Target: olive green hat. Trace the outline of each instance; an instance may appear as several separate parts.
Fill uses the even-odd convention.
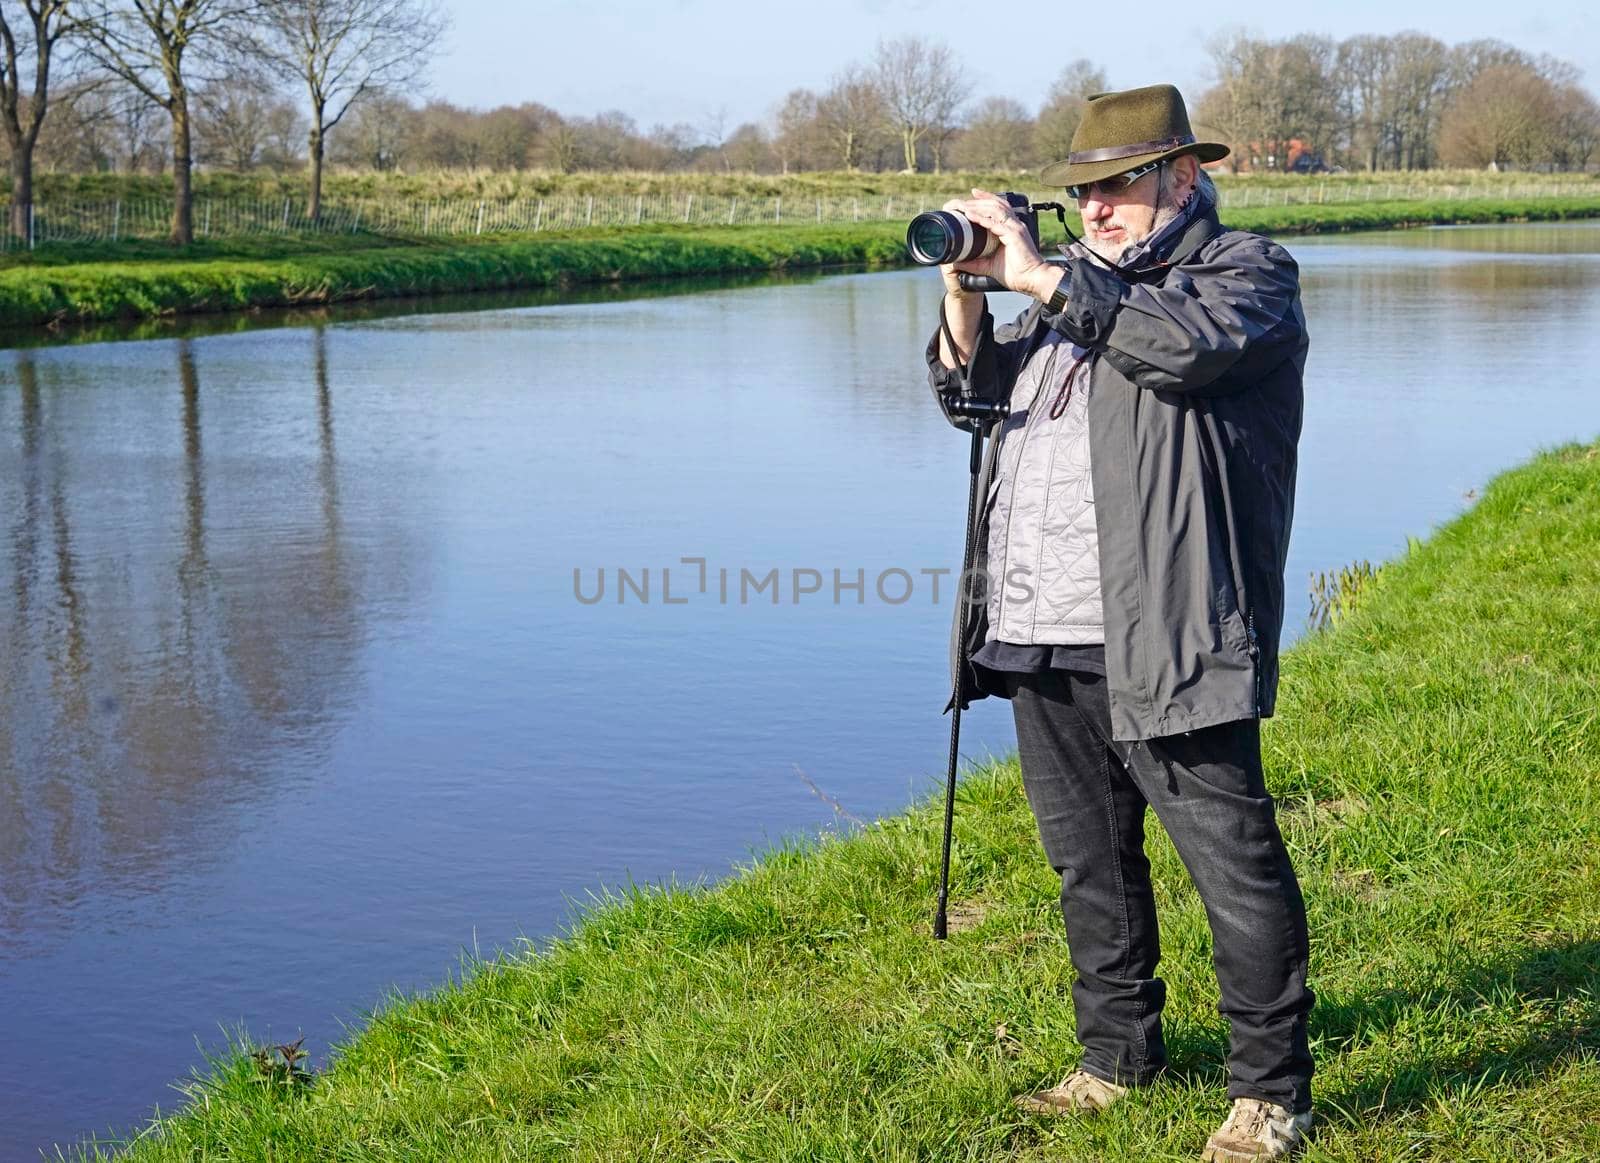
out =
[[[1090,96],[1082,118],[1074,134],[1068,159],[1044,167],[1040,181],[1051,186],[1087,185],[1153,162],[1192,153],[1201,162],[1213,162],[1228,156],[1229,148],[1221,143],[1197,141],[1191,129],[1183,98],[1174,86],[1162,84]]]

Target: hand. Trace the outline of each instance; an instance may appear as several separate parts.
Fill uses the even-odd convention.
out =
[[[999,281],[1010,289],[1042,299],[1046,299],[1061,281],[1060,268],[1045,262],[1026,227],[1009,204],[995,194],[974,187],[972,199],[953,199],[942,206],[945,211],[960,211],[971,221],[990,231],[1000,244],[991,256],[940,266],[947,292],[958,295],[971,294],[960,289],[957,280],[958,272],[986,275]]]

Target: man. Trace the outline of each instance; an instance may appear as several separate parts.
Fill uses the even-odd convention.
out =
[[[1223,1012],[1230,1024],[1230,1116],[1205,1147],[1206,1161],[1282,1159],[1303,1143],[1311,1118],[1305,907],[1262,778],[1258,721],[1273,712],[1307,342],[1294,260],[1271,240],[1218,225],[1213,188],[1199,164],[1226,156],[1227,147],[1195,140],[1180,93],[1166,85],[1101,95],[1089,101],[1069,158],[1042,173],[1077,201],[1085,235],[1062,262],[1046,263],[1011,207],[985,192],[947,204],[995,234],[996,254],[946,268],[941,328],[928,348],[931,379],[942,405],[965,388],[1011,408],[985,463],[978,566],[992,582],[968,612],[969,665],[955,679],[960,704],[991,693],[1013,700],[1024,784],[1048,858],[1060,875],[1082,1060],[1061,1084],[1017,1101],[1037,1112],[1097,1111],[1152,1080],[1165,1067],[1157,922],[1142,834],[1147,805],[1168,831],[1208,910]],[[995,329],[982,294],[962,289],[957,272],[986,275],[1038,301],[1012,325]]]

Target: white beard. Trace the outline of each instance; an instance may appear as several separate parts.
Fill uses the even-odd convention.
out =
[[[1107,262],[1114,265],[1119,263],[1124,253],[1139,240],[1129,240],[1125,237],[1123,242],[1115,244],[1108,243],[1100,240],[1085,238],[1084,245],[1093,253]]]
[[[1158,233],[1178,217],[1182,211],[1182,205],[1175,203],[1167,186],[1165,172],[1163,170],[1158,191],[1157,210],[1150,229],[1138,238],[1130,238],[1125,234],[1122,241],[1115,243],[1085,237],[1084,244],[1090,251],[1111,264],[1118,264],[1130,248]]]

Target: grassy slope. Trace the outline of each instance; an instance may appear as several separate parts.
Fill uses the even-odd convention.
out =
[[[734,1160],[1191,1159],[1223,1112],[1222,1039],[1203,913],[1164,836],[1151,841],[1164,927],[1173,1077],[1099,1119],[1048,1122],[1013,1112],[1009,1095],[1058,1076],[1075,1055],[1067,962],[1055,901],[1014,767],[976,770],[961,789],[955,879],[961,910],[978,919],[943,945],[928,938],[939,816],[929,805],[853,835],[775,852],[722,887],[699,891],[641,891],[590,914],[573,934],[540,954],[477,967],[463,984],[390,1005],[309,1088],[260,1083],[248,1058],[221,1065],[188,1111],[142,1141],[134,1158]],[[1600,639],[1600,444],[1562,449],[1496,480],[1473,509],[1385,570],[1350,620],[1295,646],[1286,663],[1281,713],[1266,732],[1267,766],[1312,911],[1320,1135],[1307,1160],[1600,1158],[1600,816]]]
[[[204,244],[181,257],[150,242],[58,248],[0,261],[0,327],[21,327],[409,296],[700,274],[852,264],[886,265],[905,262],[902,223],[875,222],[850,225],[629,230],[617,228],[557,234],[434,241],[328,238],[280,238]],[[1239,209],[1227,213],[1229,225],[1277,233],[1358,229],[1437,222],[1487,222],[1600,215],[1600,196],[1590,199],[1384,203]]]

